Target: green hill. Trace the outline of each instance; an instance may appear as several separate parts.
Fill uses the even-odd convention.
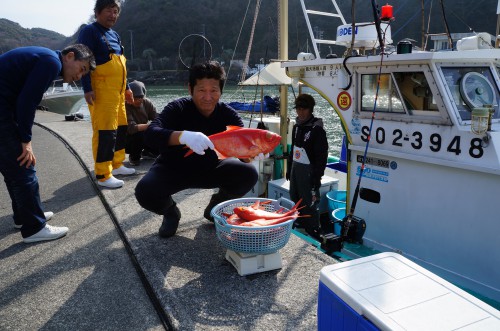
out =
[[[243,0],[127,0],[123,2],[122,12],[117,24],[114,28],[121,36],[130,69],[134,71],[157,70],[176,70],[184,68],[179,59],[179,46],[183,38],[191,34],[204,34],[209,41],[212,51],[212,57],[227,64],[232,59],[243,60],[247,51],[256,2]],[[494,35],[496,27],[496,0],[477,0],[472,3],[465,0],[445,0],[447,19],[451,32],[488,32]],[[24,29],[18,24],[5,19],[0,19],[0,53],[16,47],[28,45],[38,45],[58,49],[75,42],[78,33],[68,38],[60,34],[42,29]],[[277,58],[278,50],[278,41],[277,0],[273,1],[262,1],[257,23],[250,56],[250,65]],[[427,29],[428,11],[429,1],[415,0],[394,0],[389,2],[394,8],[395,19],[391,24],[394,44],[403,39],[408,38],[415,39],[420,46],[422,38],[422,21],[421,4],[425,2],[425,29]],[[304,17],[298,0],[289,0],[289,58],[294,59],[297,53],[312,49]],[[336,23],[332,24],[332,20],[320,19],[312,23],[316,32],[322,34],[324,39],[335,39]],[[370,1],[356,1],[355,17],[357,22],[368,22],[373,20]],[[430,33],[445,32],[445,26],[438,2],[433,3]],[[308,8],[318,10],[330,10],[326,5],[333,7],[330,1],[310,0],[306,2]],[[337,1],[347,22],[351,22],[351,1]],[[342,53],[343,49],[332,49],[323,45],[321,51],[323,56],[331,52]],[[386,1],[378,0],[379,6],[384,5]]]

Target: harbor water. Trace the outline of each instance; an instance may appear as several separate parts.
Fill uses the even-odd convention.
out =
[[[326,100],[313,90],[308,89],[302,92],[310,94],[315,98],[316,104],[314,111],[316,117],[322,118],[327,136],[329,147],[329,155],[339,158],[343,133],[341,126],[340,120],[331,106]],[[153,85],[147,87],[147,96],[155,106],[158,112],[161,112],[166,105],[172,100],[189,95],[187,86],[161,86]],[[257,91],[255,88],[248,87],[244,89],[234,86],[226,86],[221,100],[224,102],[238,101],[239,102],[248,102],[259,101],[261,92],[259,87]],[[298,92],[289,88],[288,95],[288,117],[293,120],[296,115],[293,101]],[[264,95],[275,96],[279,95],[279,91],[277,87],[268,87],[264,89]],[[89,114],[86,103],[80,110],[88,120]],[[254,114],[253,119],[257,121],[260,119],[260,114]],[[242,117],[248,117],[251,115],[242,115]]]

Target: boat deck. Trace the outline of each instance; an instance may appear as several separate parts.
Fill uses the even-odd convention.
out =
[[[183,215],[177,235],[166,240],[156,235],[162,218],[141,208],[134,197],[134,187],[153,161],[146,161],[137,167],[138,174],[124,179],[126,185],[119,190],[98,189],[93,179],[93,163],[91,151],[91,123],[84,121],[65,121],[62,115],[39,111],[35,121],[33,142],[44,209],[56,212],[50,224],[70,227],[69,235],[61,240],[27,245],[22,243],[20,234],[13,228],[10,203],[4,184],[0,190],[0,260],[2,264],[0,279],[0,329],[18,330],[37,329],[174,330],[313,330],[317,328],[317,299],[320,269],[337,262],[294,234],[282,251],[283,269],[242,277],[224,257],[226,249],[217,240],[214,226],[203,218],[203,210],[213,190],[192,190],[180,192],[175,198]]]

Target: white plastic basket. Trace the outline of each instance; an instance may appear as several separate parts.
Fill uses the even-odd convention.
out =
[[[270,203],[261,205],[267,211],[274,212],[280,209],[285,213],[295,206],[293,202],[287,199],[283,198],[276,200],[260,198],[240,198],[226,201],[217,205],[212,209],[211,214],[214,218],[217,236],[223,246],[236,252],[254,254],[270,254],[275,252],[285,246],[289,239],[293,223],[295,218],[276,225],[257,227],[248,227],[228,224],[223,213],[230,214],[234,214],[234,208],[244,206],[249,206],[253,204],[257,201],[270,201]]]

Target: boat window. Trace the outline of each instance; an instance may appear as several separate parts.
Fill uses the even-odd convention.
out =
[[[390,74],[381,74],[376,106],[376,112],[395,113],[405,113],[405,111],[395,85],[392,80]],[[371,112],[374,110],[375,98],[377,91],[378,74],[364,74],[362,77],[361,91],[362,95],[362,111],[367,111]]]
[[[446,85],[458,111],[461,119],[464,121],[471,119],[471,112],[473,108],[482,107],[489,105],[493,105],[494,113],[491,119],[500,119],[500,113],[498,105],[498,100],[500,100],[499,90],[492,73],[488,66],[482,67],[441,67],[445,79]]]
[[[433,112],[437,113],[438,109],[424,72],[394,72],[393,74],[398,88],[401,93],[404,104],[410,115],[432,115]]]

